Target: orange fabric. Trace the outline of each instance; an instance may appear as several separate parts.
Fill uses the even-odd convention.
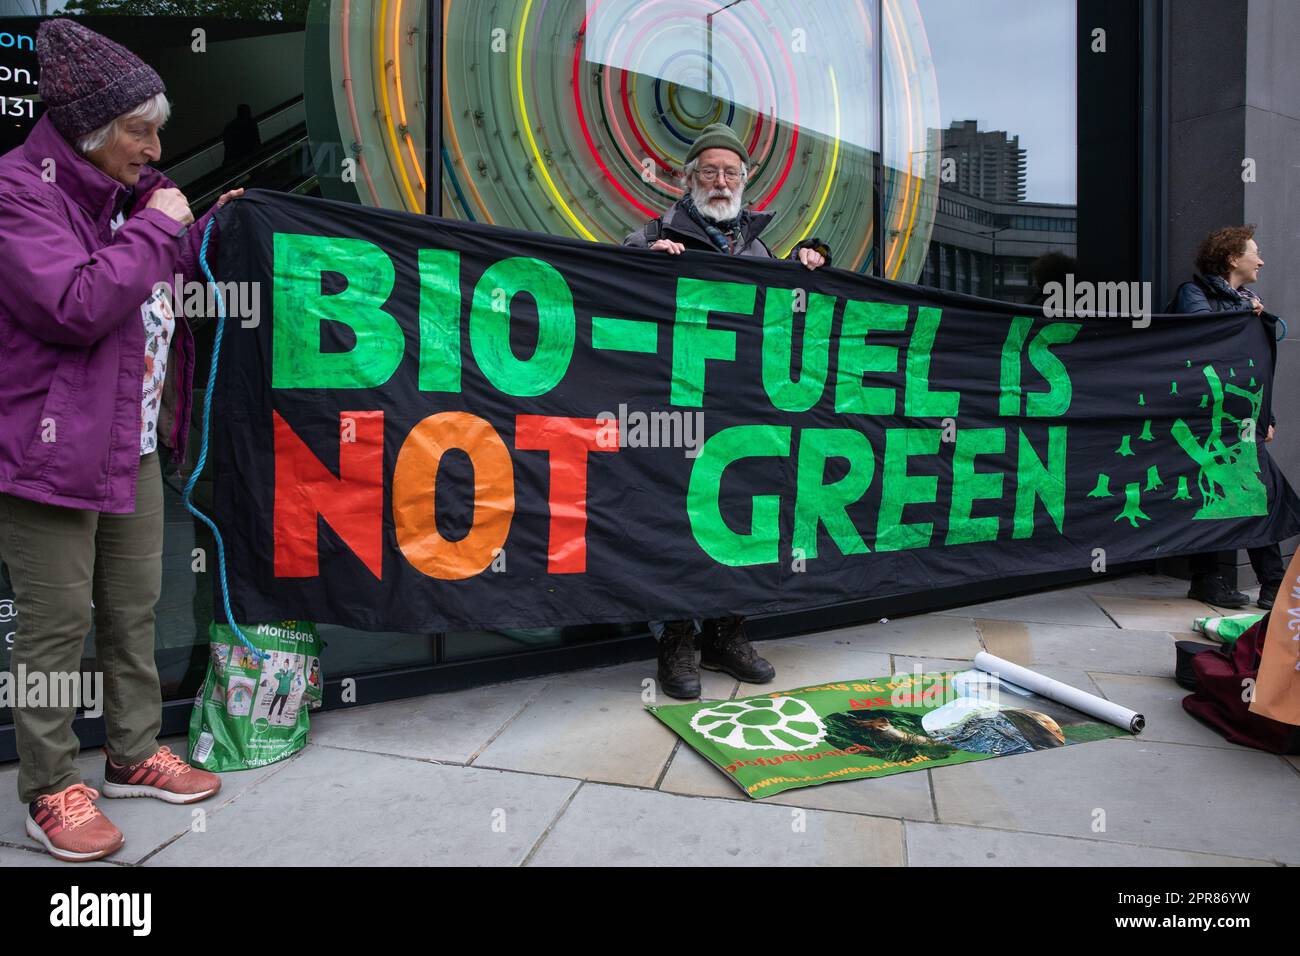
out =
[[[1287,724],[1300,726],[1300,551],[1296,551],[1278,592],[1274,607],[1270,613],[1253,699],[1249,708],[1250,712]]]
[[[431,577],[444,580],[462,580],[478,574],[488,567],[507,539],[515,510],[513,463],[509,451],[491,424],[479,417],[464,412],[446,412],[426,417],[410,431],[398,455],[392,479],[392,509],[398,543],[405,557],[418,570]],[[434,506],[437,473],[443,455],[452,448],[462,449],[471,459],[474,476],[472,524],[468,533],[456,542],[446,539],[437,529]]]

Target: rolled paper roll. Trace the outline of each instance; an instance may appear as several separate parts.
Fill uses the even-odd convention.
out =
[[[1146,724],[1144,716],[1124,707],[986,652],[980,652],[974,659],[974,665],[977,669],[996,675],[1010,683],[1046,698],[1071,707],[1081,712],[1125,729],[1135,734],[1140,733]]]

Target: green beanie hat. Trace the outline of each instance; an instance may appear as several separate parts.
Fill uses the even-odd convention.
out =
[[[717,123],[708,126],[704,129],[691,147],[685,160],[688,164],[702,152],[711,148],[720,148],[729,150],[737,154],[746,165],[750,164],[749,154],[740,139],[730,127],[722,123]]]

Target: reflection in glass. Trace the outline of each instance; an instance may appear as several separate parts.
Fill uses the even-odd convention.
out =
[[[1015,302],[1041,301],[1042,286],[1060,280],[1075,267],[1077,222],[1075,116],[1077,94],[1075,72],[1076,9],[1072,1],[1043,3],[1038,0],[918,0],[938,95],[937,123],[927,130],[925,154],[938,160],[938,176],[925,182],[934,211],[934,223],[919,272],[912,282]],[[886,124],[886,182],[901,169],[910,151],[899,128]],[[887,229],[887,248],[896,228]]]
[[[329,146],[327,157],[317,163],[325,196],[400,210],[424,213],[426,205],[426,87],[428,82],[426,3],[414,0],[313,0],[308,32],[306,96],[309,128],[313,142]]]
[[[619,242],[626,233],[669,208],[683,193],[677,178],[693,140],[710,122],[728,123],[744,141],[753,161],[746,193],[752,208],[776,214],[765,235],[779,256],[802,239],[815,235],[831,244],[838,266],[868,271],[872,260],[874,162],[877,147],[874,0],[831,0],[813,5],[753,1],[710,4],[687,0],[514,0],[490,5],[446,0],[443,66],[443,214],[603,242]],[[889,210],[922,231],[928,228],[919,190],[901,189]],[[897,120],[922,139],[925,97],[918,88]],[[922,60],[909,33],[890,37],[905,62]]]

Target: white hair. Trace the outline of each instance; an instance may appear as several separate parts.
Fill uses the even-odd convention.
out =
[[[688,183],[697,170],[699,163],[699,157],[697,156],[685,165],[683,169],[682,178],[684,183]],[[749,168],[745,162],[741,161],[740,164],[742,184],[746,182]]]
[[[104,147],[116,139],[120,123],[135,119],[142,119],[147,123],[165,124],[170,116],[171,106],[164,93],[158,93],[132,110],[114,119],[97,129],[78,138],[75,145],[78,152],[84,155]]]

